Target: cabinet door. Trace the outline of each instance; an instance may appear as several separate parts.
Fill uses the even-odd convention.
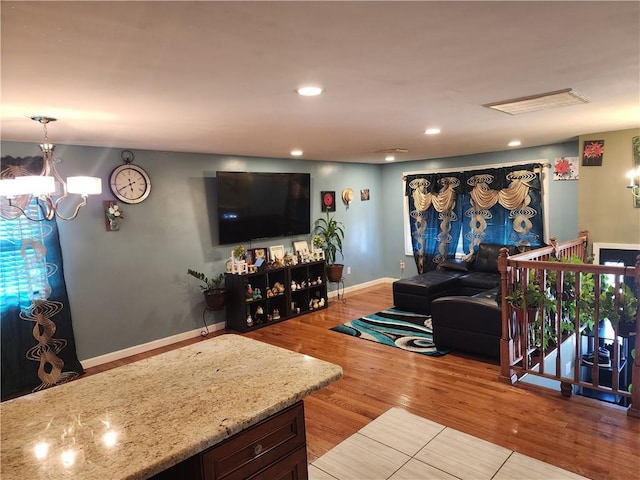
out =
[[[306,448],[302,447],[273,465],[272,465],[252,476],[248,478],[251,480],[308,480],[307,453]]]
[[[302,402],[299,403],[271,417],[225,441],[202,454],[202,463],[205,480],[216,479],[247,479],[269,467],[299,448],[305,449],[304,412]]]

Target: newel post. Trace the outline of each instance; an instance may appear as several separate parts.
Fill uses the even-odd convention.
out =
[[[635,328],[636,332],[635,339],[635,359],[633,360],[632,371],[632,385],[631,406],[627,409],[627,414],[633,417],[640,418],[640,332],[638,332],[638,327],[640,324],[640,300],[636,312],[636,324]],[[635,270],[636,300],[640,297],[640,255],[639,254],[636,259]]]
[[[507,383],[514,384],[517,382],[517,376],[511,366],[511,360],[513,357],[513,339],[511,338],[510,321],[510,310],[506,298],[509,293],[507,277],[508,249],[504,247],[500,249],[498,256],[498,268],[501,278],[501,308],[502,332],[500,342],[500,373],[499,380]]]

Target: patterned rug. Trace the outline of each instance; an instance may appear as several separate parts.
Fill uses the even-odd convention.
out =
[[[433,333],[430,316],[403,311],[391,308],[383,311],[368,315],[334,327],[331,330],[375,342],[424,355],[437,356],[447,354],[450,350],[438,350],[433,343]]]

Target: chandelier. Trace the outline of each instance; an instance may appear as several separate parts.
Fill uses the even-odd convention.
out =
[[[631,191],[634,197],[640,198],[640,165],[636,169],[632,169],[627,173],[627,177],[629,180],[629,185],[627,186]]]
[[[42,124],[44,135],[44,143],[39,145],[43,155],[43,162],[42,169],[39,175],[28,174],[23,167],[13,166],[3,170],[0,182],[0,198],[2,202],[0,210],[0,216],[7,219],[12,219],[24,215],[30,220],[36,221],[51,220],[57,217],[63,220],[71,220],[76,218],[80,209],[87,204],[87,197],[91,194],[100,194],[102,190],[102,180],[97,177],[77,176],[67,177],[66,183],[57,171],[53,157],[55,146],[49,142],[47,128],[48,123],[56,121],[55,117],[35,116],[30,118]],[[70,194],[78,194],[82,197],[74,207],[66,207],[66,211],[73,209],[72,214],[67,216],[61,212],[62,203],[68,204],[67,199],[71,200]],[[35,196],[40,216],[32,217],[27,212],[27,208]]]

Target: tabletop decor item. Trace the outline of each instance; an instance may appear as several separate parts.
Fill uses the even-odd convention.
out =
[[[120,222],[124,217],[122,211],[116,203],[112,201],[104,201],[105,210],[105,214],[107,231],[118,231]]]

